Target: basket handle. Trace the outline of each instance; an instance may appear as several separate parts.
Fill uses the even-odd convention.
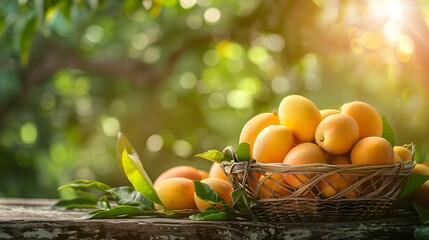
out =
[[[252,164],[253,164],[257,161],[254,159],[249,160],[251,161],[245,162],[244,163],[244,170],[242,182],[242,186],[243,188],[246,184],[249,173],[250,173]],[[221,151],[225,154],[230,154],[232,158],[233,161],[230,168],[232,170],[237,162],[238,164],[239,162],[237,156],[233,147],[232,146],[228,146],[223,149],[225,150]],[[241,163],[243,163],[242,161]]]
[[[234,162],[238,162],[236,154],[234,148],[231,146],[227,146],[227,148],[226,146],[222,152],[225,154],[230,154]]]

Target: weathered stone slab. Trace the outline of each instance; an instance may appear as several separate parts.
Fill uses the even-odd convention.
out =
[[[314,239],[413,239],[414,228],[419,224],[418,216],[412,210],[394,213],[381,218],[364,221],[342,222],[262,222],[240,221],[193,221],[186,219],[155,218],[151,217],[119,219],[79,219],[84,213],[80,211],[64,211],[50,208],[56,200],[34,199],[0,199],[0,239]]]

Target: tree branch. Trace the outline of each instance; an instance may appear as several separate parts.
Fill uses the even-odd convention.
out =
[[[131,58],[111,59],[87,59],[78,53],[75,49],[58,45],[50,45],[48,42],[49,47],[45,50],[40,52],[46,53],[36,58],[32,58],[28,68],[22,73],[21,77],[23,88],[21,92],[16,96],[8,101],[6,105],[0,108],[0,129],[3,127],[5,118],[17,105],[25,104],[28,100],[29,93],[37,86],[50,79],[51,76],[62,69],[70,68],[101,75],[119,77],[128,80],[141,87],[156,87],[162,85],[174,71],[180,59],[190,48],[209,43],[212,39],[210,35],[204,35],[189,40],[170,53],[166,63],[160,67],[155,65],[148,64]]]

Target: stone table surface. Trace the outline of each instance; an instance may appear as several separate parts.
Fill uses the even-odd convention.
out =
[[[174,219],[176,218],[143,217],[115,219],[81,219],[85,212],[83,211],[53,209],[51,206],[57,201],[50,199],[32,199],[0,198],[0,239],[314,239],[414,239],[414,229],[421,223],[416,213],[412,210],[395,212],[379,218],[369,220],[330,222],[263,222],[241,221],[193,221],[186,218]]]

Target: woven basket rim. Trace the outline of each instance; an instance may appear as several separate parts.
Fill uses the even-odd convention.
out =
[[[268,172],[276,173],[289,172],[297,172],[295,173],[304,172],[325,172],[329,171],[340,170],[345,173],[349,172],[351,173],[358,172],[362,171],[367,173],[372,170],[375,171],[382,169],[398,169],[398,174],[402,173],[407,174],[412,171],[416,164],[416,160],[401,161],[397,163],[392,164],[380,165],[356,164],[339,165],[321,164],[313,164],[291,165],[283,163],[260,163],[253,159],[249,161],[235,162],[225,161],[221,162],[221,166],[227,174],[231,171],[237,172],[241,172],[247,170],[247,171]]]

